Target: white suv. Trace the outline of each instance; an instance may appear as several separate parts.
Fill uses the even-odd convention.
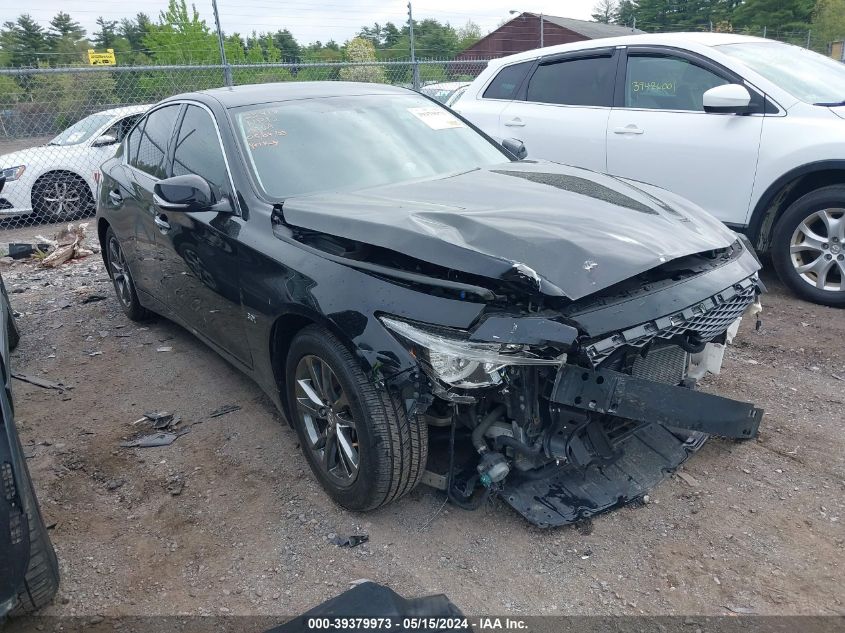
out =
[[[574,43],[534,50],[493,61],[452,107],[497,140],[513,138],[524,142],[529,156],[575,165],[664,187],[696,202],[731,227],[746,233],[759,250],[768,251],[782,280],[803,298],[828,305],[845,305],[845,65],[799,47],[764,39],[713,32],[639,35]]]

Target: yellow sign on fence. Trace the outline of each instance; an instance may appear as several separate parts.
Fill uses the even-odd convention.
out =
[[[88,57],[90,65],[116,65],[114,50],[110,48],[103,52],[97,52],[93,49],[88,49]]]

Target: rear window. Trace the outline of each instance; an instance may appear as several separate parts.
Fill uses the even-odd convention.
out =
[[[555,104],[610,107],[612,103],[616,66],[616,61],[612,56],[574,59],[541,64],[530,79],[527,90],[526,100],[531,102]]]
[[[526,62],[515,64],[503,68],[493,80],[483,94],[483,98],[492,99],[506,99],[511,100],[515,98],[518,90],[532,65],[533,61]]]

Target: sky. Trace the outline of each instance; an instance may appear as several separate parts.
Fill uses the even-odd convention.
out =
[[[235,32],[246,35],[254,31],[274,31],[287,27],[301,44],[332,39],[341,43],[354,36],[361,26],[391,21],[398,25],[407,20],[407,0],[363,0],[346,2],[340,0],[217,0],[223,30],[228,34]],[[488,32],[510,17],[509,10],[540,13],[580,19],[588,19],[597,0],[534,0],[530,3],[523,3],[518,0],[418,0],[413,3],[414,19],[434,18],[460,28],[470,19],[480,26],[483,34]],[[97,28],[95,23],[98,15],[113,20],[132,16],[141,10],[155,20],[168,0],[145,0],[138,2],[123,0],[39,0],[26,4],[4,0],[0,5],[0,22],[14,20],[21,13],[26,12],[45,26],[58,11],[65,11],[82,24],[90,37]],[[213,28],[212,0],[198,0],[195,4],[202,17]]]

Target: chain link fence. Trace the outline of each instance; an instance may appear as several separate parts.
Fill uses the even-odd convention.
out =
[[[134,123],[150,105],[175,94],[224,86],[227,67],[220,65],[191,66],[145,66],[24,69],[0,67],[0,169],[7,182],[0,194],[0,229],[12,229],[50,222],[64,222],[92,216],[95,210],[95,192],[99,166],[114,154],[118,145]],[[387,61],[367,63],[292,63],[233,65],[228,66],[233,85],[275,82],[333,80],[374,82],[413,87],[415,65],[422,90],[435,84],[471,82],[487,65],[487,60],[448,61],[426,60],[413,63],[406,61]],[[442,90],[433,90],[439,99],[458,86],[444,85]]]

